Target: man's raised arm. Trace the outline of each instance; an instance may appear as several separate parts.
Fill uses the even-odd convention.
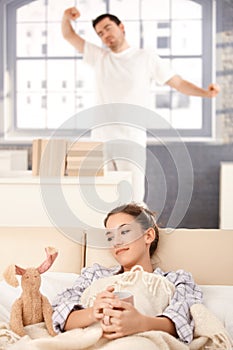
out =
[[[212,98],[217,96],[220,90],[220,87],[216,84],[210,84],[207,89],[205,89],[201,88],[190,82],[181,78],[180,76],[176,75],[169,80],[166,84],[180,92],[187,95],[203,97]]]
[[[73,21],[80,17],[80,13],[77,8],[73,7],[65,10],[62,20],[62,33],[64,38],[81,53],[83,53],[84,49],[85,40],[78,35],[74,30],[71,24],[72,19]]]

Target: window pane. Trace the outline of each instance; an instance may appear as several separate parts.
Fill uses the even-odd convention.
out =
[[[165,124],[160,122],[159,124],[155,123],[155,126],[154,124],[153,129],[166,129],[170,127],[171,125],[171,110],[168,108],[156,108],[155,111],[158,114],[159,118],[158,120],[162,119],[163,120],[167,122]],[[155,96],[154,101],[155,99],[154,104],[156,105],[158,100],[157,98],[159,97]]]
[[[200,55],[202,52],[202,25],[201,21],[183,21],[172,21],[172,55]]]
[[[92,91],[90,92],[86,91],[79,94],[78,91],[75,98],[76,99],[75,103],[76,109],[76,113],[77,113],[85,109],[92,108],[95,104],[95,95]],[[76,127],[80,127],[79,125]]]
[[[172,18],[177,19],[201,19],[202,17],[202,6],[196,2],[192,0],[172,0],[171,3],[171,8]]]
[[[123,0],[111,0],[110,3],[110,10],[109,12],[117,16],[122,21],[126,19],[138,19],[139,17],[139,0],[129,0],[127,1]]]
[[[141,7],[142,19],[149,19],[164,20],[168,20],[170,16],[170,0],[142,0],[141,3]]]
[[[173,59],[172,62],[172,66],[177,73],[177,74],[181,75],[184,79],[188,80],[199,86],[202,86],[202,59],[200,58],[193,59],[189,58],[185,59]]]
[[[38,1],[33,1],[30,3],[21,7],[17,10],[17,22],[40,22],[45,20],[46,8],[45,1],[43,0],[36,0]]]
[[[75,63],[75,86],[76,90],[84,92],[84,91],[88,91],[88,92],[92,91],[93,93],[94,85],[94,73],[92,68],[91,68],[81,60],[76,60]]]
[[[100,15],[104,13],[106,13],[106,0],[96,0],[92,1],[88,0],[79,0],[77,5],[76,6],[79,10],[81,15],[80,18],[80,20],[86,20],[90,21]],[[54,0],[55,2],[57,1],[55,0]],[[77,22],[79,21],[78,19]]]
[[[170,53],[170,24],[171,23],[167,22],[147,21],[143,21],[143,47],[147,48],[156,49],[159,55],[169,55]],[[150,34],[153,33],[153,35]]]
[[[75,86],[75,73],[74,68],[75,70],[74,60],[48,60],[47,64],[48,78],[48,91],[56,91],[71,92],[71,90],[74,94]]]
[[[46,95],[41,93],[22,93],[18,92],[17,95],[17,128],[23,128],[27,129],[40,128],[44,129],[47,127],[46,122]]]
[[[18,60],[17,63],[17,91],[20,92],[39,92],[44,94],[45,93],[46,85],[46,64],[44,60]]]
[[[74,94],[72,93],[62,93],[50,92],[47,94],[48,110],[48,122],[47,127],[50,128],[59,128],[60,125],[75,114],[75,103]]]
[[[41,57],[46,55],[47,51],[47,32],[46,28],[45,23],[27,23],[23,24],[17,24],[17,57],[30,57],[34,56]]]
[[[90,21],[77,21],[77,23],[75,25],[75,31],[82,37],[86,40],[96,44],[100,46],[101,44],[100,38],[99,38],[94,29]]]
[[[140,35],[139,26],[139,22],[135,21],[129,22],[131,21],[126,21],[124,22],[125,28],[125,33],[127,41],[131,46],[138,47],[140,46]]]
[[[49,22],[54,21],[61,21],[65,9],[75,6],[75,0],[57,1],[59,0],[48,0],[47,13],[47,19]]]
[[[197,129],[202,127],[202,99],[199,97],[193,97],[182,95],[177,92],[172,92],[172,123],[173,127],[183,129]],[[197,58],[198,59],[174,59],[172,62],[174,69],[181,74],[183,78],[192,82],[198,86],[202,86],[202,60]]]
[[[67,57],[74,57],[76,53],[76,52],[75,48],[66,41],[63,37],[61,31],[61,24],[59,23],[48,23],[47,29],[48,31],[48,36],[47,41],[48,39],[48,56]]]
[[[158,115],[159,116],[169,123],[170,123],[171,115],[171,109],[170,111],[171,105],[171,99],[170,88],[168,85],[160,86],[154,84],[153,89],[153,91],[151,91],[151,108],[155,110],[155,111]],[[164,124],[159,123],[161,119],[157,119],[159,120],[156,120],[156,124],[152,126],[153,129],[157,129],[164,128]],[[169,125],[170,124],[166,124],[166,129]]]
[[[73,121],[73,127],[78,129],[84,125],[85,125],[85,121],[80,119],[80,126],[79,124],[78,113],[85,109],[87,109],[94,105],[94,98],[93,93],[84,93],[75,95],[71,93],[60,93],[52,92],[47,94],[48,98],[48,121],[47,128],[59,128],[66,121],[75,116],[77,116]],[[70,121],[67,125],[70,127]]]
[[[172,94],[172,106],[173,108],[171,112],[171,122],[173,127],[179,129],[201,129],[202,125],[202,99],[198,97],[192,97],[183,95],[176,92]]]

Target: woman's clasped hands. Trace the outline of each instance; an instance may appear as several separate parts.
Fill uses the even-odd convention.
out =
[[[136,308],[130,303],[119,299],[114,293],[114,287],[110,286],[105,290],[97,295],[93,307],[93,316],[95,320],[100,322],[103,330],[103,337],[110,340],[137,333],[143,331],[144,315],[138,312]]]

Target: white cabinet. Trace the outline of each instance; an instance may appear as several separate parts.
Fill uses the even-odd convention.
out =
[[[10,177],[0,173],[0,226],[45,226],[68,227],[85,227],[89,225],[95,227],[101,227],[103,224],[103,220],[109,210],[116,206],[130,201],[131,175],[129,172],[108,172],[104,176],[79,178],[73,177],[49,178],[43,180],[39,177],[33,177],[30,172],[21,173],[16,176],[15,171]]]
[[[225,229],[232,229],[233,227],[233,162],[223,162],[221,163],[220,172],[220,228]]]

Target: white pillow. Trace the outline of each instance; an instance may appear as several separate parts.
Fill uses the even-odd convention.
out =
[[[11,286],[4,281],[1,281],[0,284],[0,305],[4,307],[6,310],[10,311],[11,307],[12,304],[15,299],[18,298],[21,293],[21,288],[19,287],[15,288]]]
[[[202,285],[201,288],[203,292],[204,303],[209,310],[213,312],[218,319],[221,320],[233,340],[233,286],[213,285]]]
[[[70,287],[73,286],[74,282],[75,282],[79,275],[75,273],[52,272],[51,272],[47,272],[41,275],[42,278],[41,287],[40,289],[42,294],[46,296],[49,300],[51,302],[53,301],[57,294]]]

